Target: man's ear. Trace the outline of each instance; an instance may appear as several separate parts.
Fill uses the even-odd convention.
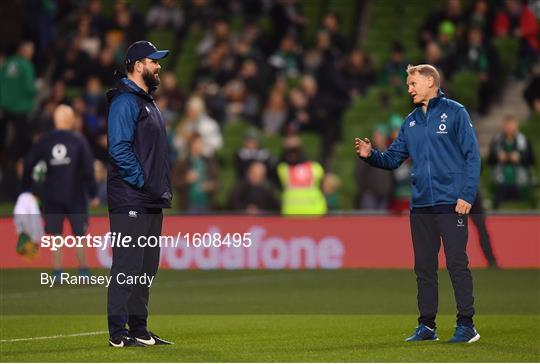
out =
[[[434,78],[433,76],[429,76],[427,77],[428,85],[430,88],[434,87]]]
[[[134,69],[136,71],[139,73],[142,73],[143,69],[144,66],[142,62],[138,61],[136,61]]]

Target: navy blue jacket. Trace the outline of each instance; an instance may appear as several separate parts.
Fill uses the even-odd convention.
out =
[[[412,191],[411,207],[424,207],[445,204],[455,204],[458,198],[466,201],[471,204],[474,202],[479,181],[481,163],[478,144],[470,117],[463,105],[446,98],[440,91],[438,97],[430,99],[426,114],[419,106],[409,114],[402,125],[398,136],[385,153],[373,149],[371,157],[364,159],[373,166],[389,170],[397,168],[409,155],[412,160],[412,171],[411,175]]]
[[[86,212],[88,199],[96,197],[96,183],[94,178],[93,155],[86,139],[77,133],[65,130],[53,130],[42,137],[32,148],[24,160],[23,191],[30,191],[32,186],[32,179],[33,167],[40,161],[45,161],[47,169],[44,182],[39,194],[44,205],[64,206],[67,212]]]
[[[108,114],[108,150],[110,158],[107,189],[109,209],[131,206],[136,207],[162,208],[171,206],[172,195],[170,184],[170,162],[168,158],[168,150],[165,124],[160,111],[157,107],[152,96],[140,88],[133,82],[125,77],[119,77],[116,88],[107,92],[107,98],[110,104]]]

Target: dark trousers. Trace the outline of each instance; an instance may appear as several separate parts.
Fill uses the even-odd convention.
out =
[[[457,325],[473,326],[474,307],[473,286],[471,273],[468,267],[468,260],[466,249],[468,235],[467,216],[459,215],[454,211],[456,205],[438,205],[433,207],[419,208],[412,208],[410,220],[415,262],[414,267],[417,279],[418,295],[417,295],[419,314],[418,322],[435,329],[435,320],[438,309],[438,255],[442,238],[448,271],[450,275],[458,310],[457,319]]]
[[[470,212],[470,216],[472,221],[476,227],[478,231],[479,239],[482,251],[487,261],[490,266],[496,266],[497,263],[492,250],[491,241],[486,225],[486,216],[481,197],[479,192],[473,204]]]
[[[159,246],[153,247],[142,247],[137,245],[137,238],[141,236],[155,236],[160,237],[163,217],[161,209],[150,209],[138,207],[128,207],[111,210],[109,215],[111,232],[122,233],[122,236],[131,236],[132,240],[129,247],[123,247],[113,246],[113,256],[110,274],[111,280],[108,290],[108,325],[110,337],[114,338],[126,334],[139,337],[148,334],[147,323],[149,295],[149,288],[147,284],[119,284],[117,279],[123,280],[130,275],[139,277],[144,274],[155,278],[159,264],[160,250]],[[125,328],[127,323],[129,331]]]

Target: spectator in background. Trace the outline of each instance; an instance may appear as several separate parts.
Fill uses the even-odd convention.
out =
[[[327,173],[323,179],[322,184],[322,190],[324,194],[328,208],[328,210],[338,210],[341,208],[341,204],[339,192],[339,188],[341,187],[341,181],[339,177],[335,174],[331,173]]]
[[[340,57],[348,53],[350,50],[349,42],[345,36],[340,33],[340,21],[339,16],[333,12],[329,12],[324,15],[322,22],[322,27],[328,34],[330,38],[330,42],[333,53],[338,57]]]
[[[468,13],[470,14],[468,23],[468,27],[476,27],[481,29],[483,33],[486,40],[490,40],[492,35],[493,28],[494,14],[487,0],[475,0],[472,6],[472,8]]]
[[[187,7],[186,13],[188,14],[187,18],[193,27],[200,30],[203,29],[207,29],[215,19],[217,19],[222,15],[219,10],[209,4],[207,0],[193,0],[192,2],[188,2]]]
[[[278,175],[282,188],[282,208],[281,210],[283,215],[321,215],[326,214],[327,210],[326,200],[321,190],[321,182],[324,177],[324,170],[320,164],[306,159],[302,150],[300,140],[297,136],[290,136],[285,139],[283,153],[284,161],[280,163],[277,168]]]
[[[162,0],[157,4],[151,6],[146,17],[146,26],[150,29],[172,30],[178,33],[183,27],[185,21],[183,12],[181,8],[175,0]]]
[[[110,19],[103,14],[102,9],[102,0],[89,0],[88,4],[87,13],[90,17],[91,31],[99,36],[101,40],[101,45],[105,41],[104,36],[111,26],[112,25]]]
[[[88,136],[90,140],[103,129],[106,127],[106,101],[104,95],[102,84],[99,78],[95,76],[90,76],[87,81],[86,88],[82,96],[82,98],[86,105],[86,112],[84,120],[86,129],[89,133]]]
[[[23,42],[19,47],[18,52],[14,55],[8,58],[0,67],[0,115],[0,153],[7,152],[11,160],[15,161],[22,157],[27,152],[31,145],[31,135],[28,118],[35,106],[37,91],[35,83],[35,72],[34,67],[31,61],[34,53],[34,46],[32,42]],[[14,131],[14,136],[12,140],[7,141],[8,129],[10,125]]]
[[[142,15],[132,6],[124,0],[116,0],[114,7],[114,20],[111,28],[121,31],[123,35],[124,44],[131,44],[134,42],[145,38],[146,30],[144,19]]]
[[[420,35],[420,46],[425,47],[429,42],[437,40],[441,23],[446,21],[452,24],[455,31],[456,38],[460,38],[464,33],[466,26],[466,22],[467,20],[462,9],[462,5],[460,0],[447,0],[445,9],[441,11],[436,11],[429,15],[427,20],[422,27]]]
[[[172,185],[179,197],[180,208],[189,213],[197,214],[210,212],[213,208],[213,196],[218,186],[218,175],[217,164],[214,158],[208,157],[204,155],[204,142],[202,138],[198,133],[191,135],[188,141],[188,152],[185,157],[177,161],[173,167],[172,174]]]
[[[289,110],[284,130],[284,134],[288,135],[295,134],[301,131],[310,130],[315,130],[316,126],[313,116],[308,108],[309,104],[309,101],[306,95],[298,88],[293,88],[289,94]]]
[[[103,48],[98,55],[97,62],[93,63],[90,69],[89,73],[96,76],[100,79],[102,85],[112,86],[114,82],[114,75],[115,71],[118,67],[115,61],[113,48]]]
[[[241,64],[240,70],[238,72],[237,79],[241,81],[245,86],[246,96],[242,113],[243,117],[252,122],[255,123],[256,119],[260,112],[260,105],[264,94],[262,78],[259,70],[259,66],[255,60],[247,57]]]
[[[185,97],[180,88],[178,84],[177,79],[174,73],[169,71],[165,71],[161,76],[161,83],[160,94],[167,99],[167,107],[175,113],[179,114],[181,111],[185,101]]]
[[[409,63],[405,56],[405,49],[399,41],[395,41],[392,46],[391,51],[390,59],[383,65],[381,77],[383,83],[390,85],[400,92],[405,91],[404,84],[405,79],[406,81],[406,73],[404,71]]]
[[[365,95],[367,88],[375,82],[375,72],[370,58],[360,49],[354,49],[351,53],[344,71],[344,76],[350,98],[355,98],[359,96]]]
[[[355,173],[358,190],[358,204],[360,209],[375,210],[381,210],[385,211],[389,209],[390,204],[393,192],[393,175],[392,171],[383,170],[373,167],[361,160],[357,160],[356,173]],[[388,133],[385,125],[378,125],[373,133],[371,141],[377,150],[386,150],[388,146],[387,143]]]
[[[221,148],[223,144],[223,140],[219,126],[216,121],[211,118],[206,114],[204,101],[200,97],[194,96],[187,103],[184,119],[180,123],[177,128],[174,140],[174,145],[179,155],[186,151],[186,147],[188,142],[195,134],[199,135],[202,141],[202,153],[205,157],[210,158],[214,156],[217,150]]]
[[[250,60],[254,62],[258,73],[264,74],[264,70],[265,56],[261,52],[258,44],[254,43],[253,37],[244,33],[234,37],[232,44],[230,58],[232,62],[232,71],[235,75],[240,72],[242,67],[246,61]]]
[[[297,39],[301,39],[307,20],[302,14],[302,11],[298,0],[276,0],[270,10],[270,16],[272,24],[272,31],[273,47],[275,48],[285,36],[289,35]]]
[[[92,20],[90,16],[84,13],[79,19],[77,35],[75,36],[79,39],[80,45],[80,49],[87,54],[94,60],[97,56],[101,46],[101,41],[98,34],[92,32],[91,21]]]
[[[91,60],[88,54],[80,49],[80,41],[76,37],[68,46],[68,47],[65,51],[61,53],[54,69],[52,77],[54,81],[61,80],[66,86],[83,88],[85,84],[88,76],[88,72],[91,67]]]
[[[328,130],[324,128],[330,123],[326,123],[327,104],[319,89],[316,78],[310,75],[304,75],[300,80],[300,88],[307,99],[307,108],[312,124],[309,129],[321,134]]]
[[[263,132],[268,135],[273,135],[277,134],[281,131],[284,124],[287,118],[288,111],[287,104],[284,93],[276,89],[274,89],[270,94],[265,107],[262,112],[261,119],[261,124]]]
[[[235,153],[235,167],[237,176],[241,179],[246,178],[246,173],[250,165],[256,162],[263,163],[267,169],[271,171],[275,166],[271,153],[266,149],[261,147],[260,142],[260,135],[257,129],[251,128],[245,133],[242,147]]]
[[[493,100],[493,96],[497,96],[497,85],[499,70],[499,57],[497,52],[493,46],[488,42],[484,41],[484,39],[481,28],[473,26],[467,31],[467,41],[460,46],[459,54],[466,56],[461,58],[461,68],[467,70],[474,72],[479,75],[480,80],[479,95],[479,105],[478,110],[480,114],[486,114],[488,108]]]
[[[63,104],[68,104],[69,102],[65,95],[65,87],[64,83],[60,79],[53,84],[51,91],[49,89],[49,94],[45,97],[37,108],[37,111],[33,118],[32,123],[37,129],[44,131],[48,131],[54,129],[53,120],[53,114],[54,110],[58,105]]]
[[[283,76],[287,78],[294,78],[299,76],[301,71],[300,52],[299,48],[293,36],[288,34],[281,39],[279,47],[271,56],[268,61],[274,72],[274,76]]]
[[[502,132],[495,136],[490,146],[488,159],[488,163],[493,169],[492,173],[494,201],[493,209],[498,209],[501,203],[508,200],[525,200],[529,198],[530,190],[530,183],[529,168],[534,165],[534,154],[530,143],[527,138],[523,134],[519,132],[517,119],[513,115],[508,115],[504,118]]]
[[[247,18],[243,30],[243,35],[248,43],[251,45],[256,45],[258,49],[263,57],[268,57],[271,53],[273,49],[272,47],[271,40],[268,34],[262,30],[260,25],[251,18]],[[249,3],[256,3],[258,2],[249,1]]]
[[[231,33],[229,25],[225,20],[221,19],[216,21],[213,25],[211,29],[208,29],[205,35],[201,41],[197,44],[196,48],[196,52],[199,57],[203,57],[208,55],[213,48],[222,43],[227,44],[231,42]]]
[[[326,79],[325,72],[331,71],[336,72],[336,64],[335,66],[336,54],[331,49],[331,41],[330,34],[326,31],[322,30],[317,33],[315,43],[315,47],[303,53],[303,73],[315,75],[319,81],[324,82]],[[331,72],[328,76],[329,80],[334,76]]]
[[[520,43],[518,56],[520,69],[519,72],[523,75],[528,71],[532,63],[535,61],[540,49],[540,44],[538,40],[538,26],[536,17],[531,10],[527,7],[526,2],[519,0],[506,0],[504,10],[499,12],[496,16],[494,24],[494,34],[498,37],[513,37],[519,39]]]
[[[194,94],[199,95],[203,100],[206,106],[207,114],[213,119],[217,121],[219,125],[223,125],[225,121],[226,117],[226,113],[227,101],[218,83],[211,80],[204,81],[202,80],[195,86]]]
[[[540,65],[536,65],[533,70],[532,78],[528,82],[523,95],[528,105],[530,110],[533,114],[540,115]]]
[[[224,86],[223,91],[227,101],[226,114],[226,122],[231,123],[238,122],[244,118],[253,120],[257,109],[257,105],[253,104],[254,99],[248,99],[248,95],[245,84],[241,81],[237,79],[233,79]]]
[[[231,76],[224,66],[226,58],[229,52],[229,45],[226,43],[220,43],[210,50],[207,57],[203,59],[193,78],[195,85],[205,82],[210,83],[215,83],[221,87],[229,80]]]
[[[424,51],[424,59],[423,63],[432,65],[442,72],[443,79],[451,79],[452,75],[456,68],[456,57],[445,58],[440,47],[437,42],[431,41],[426,44]]]
[[[233,188],[230,197],[229,205],[232,210],[239,210],[245,213],[255,215],[260,214],[265,212],[278,211],[279,207],[279,202],[275,196],[275,192],[271,185],[267,182],[267,168],[264,163],[255,161],[248,166],[245,176],[240,180],[236,184]]]

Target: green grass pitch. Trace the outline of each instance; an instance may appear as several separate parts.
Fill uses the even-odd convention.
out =
[[[482,337],[478,343],[453,345],[445,343],[454,332],[455,304],[447,271],[440,271],[440,313],[437,324],[440,342],[406,343],[402,340],[411,333],[416,323],[416,286],[413,272],[405,270],[266,271],[160,271],[151,292],[149,328],[161,336],[175,342],[175,346],[117,349],[107,347],[105,307],[106,289],[102,287],[40,287],[38,270],[2,270],[1,280],[0,358],[2,362],[73,362],[159,362],[163,361],[200,362],[369,362],[373,361],[442,362],[540,362],[540,270],[473,270],[477,316],[476,325]]]

